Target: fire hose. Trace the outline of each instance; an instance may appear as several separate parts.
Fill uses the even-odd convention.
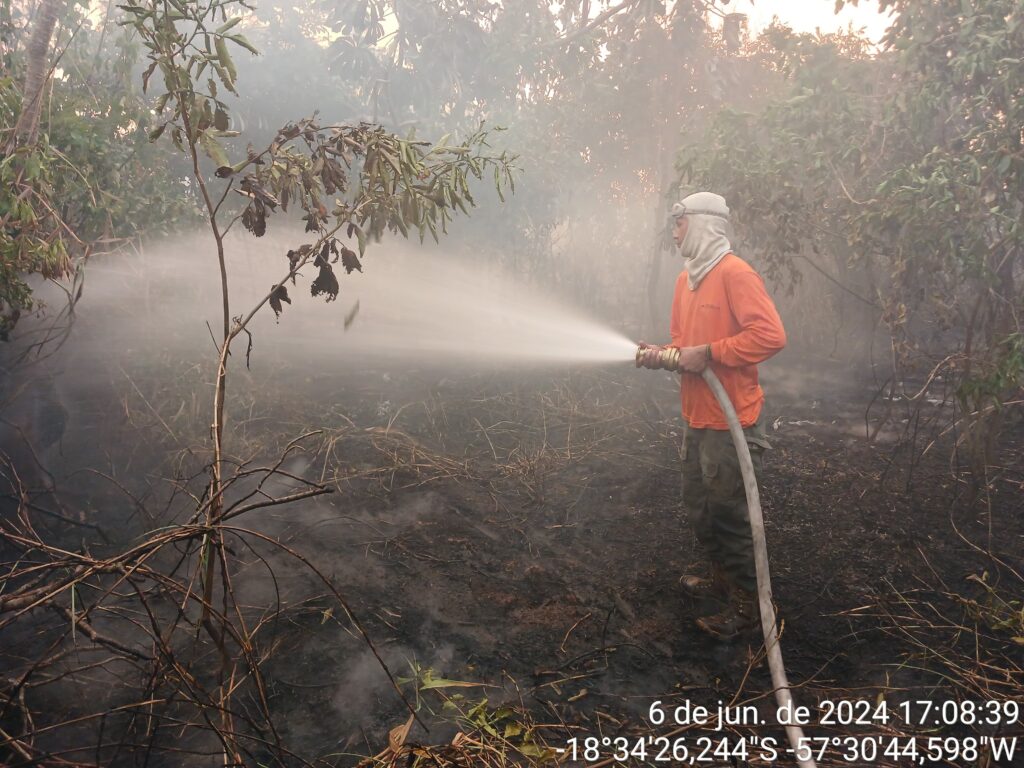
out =
[[[790,723],[785,725],[786,735],[801,768],[816,768],[816,762],[809,757],[800,760],[801,755],[806,753],[806,741],[801,727],[793,722],[794,703],[782,656],[777,621],[772,595],[766,538],[757,482],[748,445],[733,404],[719,380],[709,366],[700,374],[715,396],[726,418],[731,436],[737,452],[747,500],[753,545],[760,619],[769,667],[777,705],[788,712]],[[669,347],[661,350],[655,364],[646,366],[678,371],[679,349]],[[641,344],[636,353],[637,366],[641,366],[641,357],[647,347]]]

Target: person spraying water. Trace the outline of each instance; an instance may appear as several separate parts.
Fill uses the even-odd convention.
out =
[[[723,640],[731,640],[751,630],[759,614],[778,704],[792,711],[793,704],[781,654],[759,496],[763,452],[770,447],[764,433],[764,394],[759,384],[757,366],[786,346],[783,324],[759,274],[733,253],[729,235],[729,209],[722,195],[698,191],[671,208],[674,241],[684,259],[684,270],[677,280],[670,318],[671,344],[660,346],[640,342],[635,357],[637,367],[679,371],[683,422],[682,471],[684,508],[709,561],[707,575],[684,574],[679,581],[692,596],[714,596],[726,602],[723,611],[696,620],[699,629]],[[786,725],[787,735],[792,745],[802,744],[803,734],[798,725]],[[799,760],[800,766],[814,766],[814,760]]]
[[[677,280],[670,321],[671,343],[665,347],[642,344],[637,357],[638,366],[679,370],[684,433],[682,451],[683,507],[709,562],[707,574],[685,574],[680,583],[690,595],[716,597],[727,604],[722,612],[697,619],[698,628],[720,639],[731,640],[755,625],[757,580],[748,506],[737,451],[731,440],[726,415],[702,373],[707,369],[715,373],[734,408],[750,451],[755,478],[760,483],[764,452],[769,446],[763,426],[764,394],[759,384],[757,366],[783,348],[787,341],[781,320],[759,274],[732,252],[728,235],[729,209],[721,195],[701,191],[686,198],[672,208],[673,237],[684,259],[684,270]]]

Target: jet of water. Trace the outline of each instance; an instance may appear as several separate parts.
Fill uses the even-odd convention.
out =
[[[294,286],[287,286],[292,298],[279,320],[267,306],[250,326],[256,340],[255,364],[263,351],[272,350],[279,361],[297,357],[342,365],[361,358],[404,365],[443,361],[499,363],[608,363],[632,360],[636,343],[598,321],[493,268],[404,243],[387,243],[371,247],[366,254],[363,273],[340,274],[341,292],[332,304],[307,295],[315,269],[309,266]],[[95,343],[99,358],[113,350],[165,347],[211,348],[210,328],[220,329],[220,300],[216,263],[208,245],[199,237],[150,246],[145,253],[91,264],[85,298],[78,310],[81,326],[77,344]],[[247,312],[284,273],[287,264],[284,254],[303,236],[295,233],[270,234],[258,240],[243,235],[229,240],[228,272],[231,283],[232,315]]]

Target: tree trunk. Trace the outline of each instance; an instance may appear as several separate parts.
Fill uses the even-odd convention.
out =
[[[37,139],[41,112],[46,85],[50,72],[49,55],[51,39],[58,19],[67,6],[67,0],[40,0],[38,11],[27,48],[26,71],[23,92],[22,110],[17,122],[12,140],[16,145],[30,145],[35,143]]]

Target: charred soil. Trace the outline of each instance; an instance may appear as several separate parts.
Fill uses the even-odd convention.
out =
[[[407,743],[441,744],[468,725],[429,697],[440,693],[466,712],[485,699],[491,709],[508,705],[536,724],[538,739],[561,748],[571,736],[632,737],[667,732],[647,721],[650,703],[754,704],[768,723],[730,728],[737,734],[779,737],[769,675],[757,637],[722,645],[700,634],[693,619],[716,608],[686,597],[677,580],[701,561],[679,503],[679,417],[675,377],[621,366],[587,370],[454,373],[433,369],[295,377],[282,370],[234,387],[230,441],[242,467],[275,460],[298,435],[269,494],[284,495],[300,476],[322,482],[334,493],[248,514],[245,526],[295,549],[335,582],[411,699],[420,696],[427,733],[415,724]],[[1022,485],[1020,425],[1010,425],[1006,458],[983,494],[975,493],[950,464],[956,436],[950,402],[921,403],[878,396],[878,384],[793,359],[767,368],[769,451],[762,489],[776,603],[783,623],[783,651],[798,702],[816,709],[818,700],[1001,699],[1020,695],[1022,651],[1011,618],[1021,594]],[[282,739],[300,754],[343,765],[379,752],[409,713],[340,606],[306,572],[258,541],[236,551],[234,579],[239,601],[252,616],[273,614],[263,670]],[[112,411],[93,400],[76,414],[106,414],[81,435],[65,434],[57,479],[64,509],[78,509],[116,541],[181,516],[182,488],[201,487],[204,455],[188,438],[201,433],[202,406],[182,397],[165,378],[137,376],[111,390]],[[8,635],[7,662],[30,656],[29,635]],[[815,735],[854,731],[840,726],[810,728]],[[82,528],[73,538],[86,542],[93,532]],[[93,549],[120,545],[96,538]]]

